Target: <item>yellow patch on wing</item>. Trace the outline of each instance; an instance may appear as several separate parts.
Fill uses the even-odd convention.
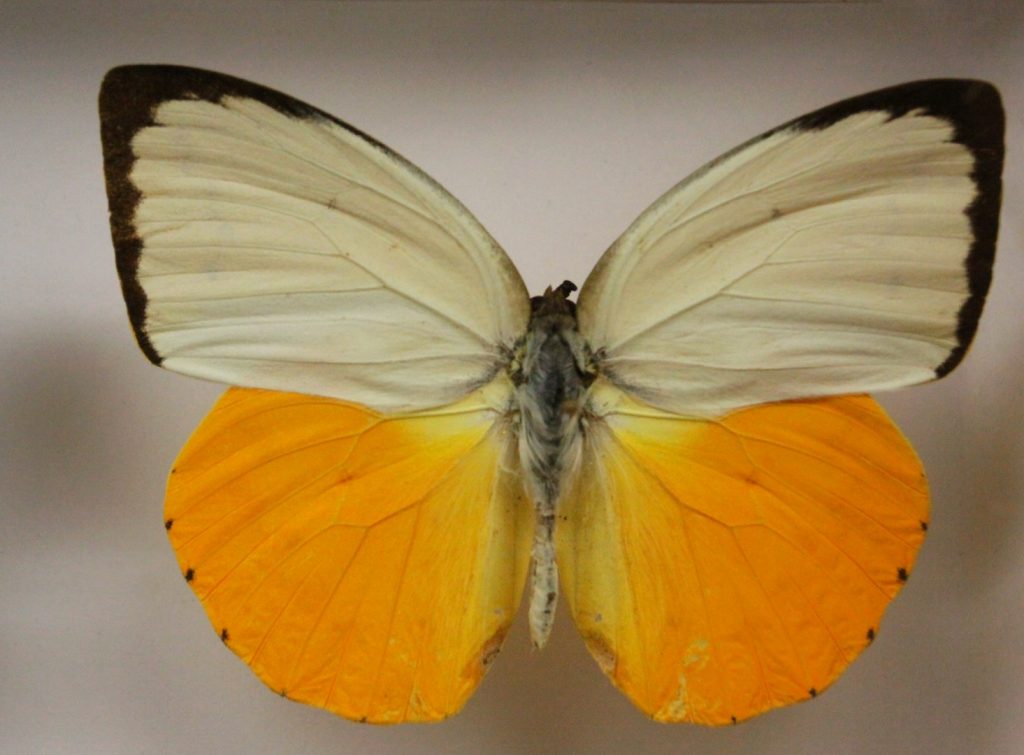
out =
[[[906,440],[873,399],[858,396],[769,404],[736,412],[717,422],[687,420],[636,404],[612,388],[604,388],[604,418],[590,421],[582,470],[563,504],[557,550],[564,590],[580,632],[608,677],[642,710],[657,720],[728,724],[786,704],[808,699],[825,689],[874,638],[884,610],[906,580],[925,534],[929,496],[921,465]]]
[[[183,573],[201,600],[217,633],[270,688],[289,698],[323,707],[351,719],[383,723],[441,719],[459,710],[481,680],[512,619],[522,591],[529,554],[531,511],[522,499],[510,430],[480,392],[450,407],[399,417],[386,418],[358,406],[304,395],[235,388],[223,396],[181,452],[168,483],[165,523]]]

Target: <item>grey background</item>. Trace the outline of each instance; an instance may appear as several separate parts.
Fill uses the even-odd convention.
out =
[[[162,3],[4,3],[0,8],[0,439],[0,748],[1,752],[567,752],[948,753],[1024,751],[1024,515],[1022,488],[1024,340],[1021,336],[1024,67],[1024,4],[1017,2],[702,5],[587,3]],[[221,388],[153,369],[136,349],[120,302],[107,226],[94,98],[105,69],[126,62],[174,62],[213,68],[271,85],[335,113],[404,153],[461,198],[509,251],[533,291],[568,277],[580,282],[602,251],[653,198],[704,161],[781,121],[860,91],[925,76],[989,77],[1003,89],[1009,117],[1004,219],[994,284],[974,349],[962,367],[947,380],[881,397],[923,457],[934,489],[932,528],[908,587],[891,608],[876,642],[832,689],[815,700],[724,730],[658,725],[643,718],[598,672],[562,609],[549,649],[533,654],[520,620],[483,686],[459,716],[437,726],[364,727],[275,697],[221,644],[179,574],[161,526],[162,488],[171,460]]]

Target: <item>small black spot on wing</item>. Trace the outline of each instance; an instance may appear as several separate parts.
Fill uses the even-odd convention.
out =
[[[901,567],[897,570],[897,576],[900,582],[904,582],[905,583],[908,579],[908,573],[907,568]]]
[[[928,522],[924,521],[920,521],[920,526],[922,531],[927,531],[928,529]]]
[[[229,633],[227,628],[223,628],[220,634],[220,638],[225,644],[229,641],[230,637]]]
[[[185,581],[190,583],[194,580],[195,572],[193,568],[189,567],[184,574]]]
[[[816,688],[813,687],[809,689],[809,694],[811,698],[815,698],[818,694]]]
[[[169,531],[172,528],[174,521],[173,519],[168,519],[164,522],[165,530]]]
[[[874,628],[869,628],[866,633],[866,637],[869,643],[875,639],[876,633]]]

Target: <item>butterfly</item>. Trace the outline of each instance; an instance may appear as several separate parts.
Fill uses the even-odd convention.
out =
[[[921,464],[901,432],[867,393],[942,378],[960,363],[974,335],[991,277],[1000,205],[1004,115],[995,87],[973,80],[924,80],[864,94],[790,121],[720,157],[663,194],[605,252],[578,292],[568,280],[532,298],[503,249],[456,199],[397,153],[340,120],[278,92],[218,73],[172,66],[126,66],[108,72],[99,99],[112,238],[130,322],[145,356],[167,369],[232,385],[181,450],[166,487],[165,525],[181,569],[221,639],[275,692],[355,720],[383,723],[442,719],[463,707],[498,652],[525,590],[533,644],[545,645],[559,595],[604,674],[645,713],[658,720],[727,724],[822,693],[875,638],[884,609],[908,579],[928,525],[928,487]]]

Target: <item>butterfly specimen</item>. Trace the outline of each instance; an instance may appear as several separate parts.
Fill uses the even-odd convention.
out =
[[[605,253],[572,301],[569,281],[532,298],[505,252],[455,198],[390,149],[332,116],[275,91],[218,73],[168,66],[130,66],[111,70],[102,85],[100,111],[112,232],[124,295],[138,342],[150,361],[181,373],[233,384],[182,449],[169,478],[164,522],[180,566],[221,638],[273,691],[356,720],[388,722],[441,719],[462,707],[498,651],[526,588],[532,640],[541,647],[550,633],[559,590],[588,648],[612,683],[657,720],[726,724],[817,695],[872,641],[885,608],[907,579],[928,525],[928,491],[921,464],[895,425],[866,393],[942,378],[960,362],[975,332],[990,279],[998,223],[1004,118],[997,90],[978,80],[933,80],[905,84],[839,102],[776,128],[705,166],[652,204]]]

